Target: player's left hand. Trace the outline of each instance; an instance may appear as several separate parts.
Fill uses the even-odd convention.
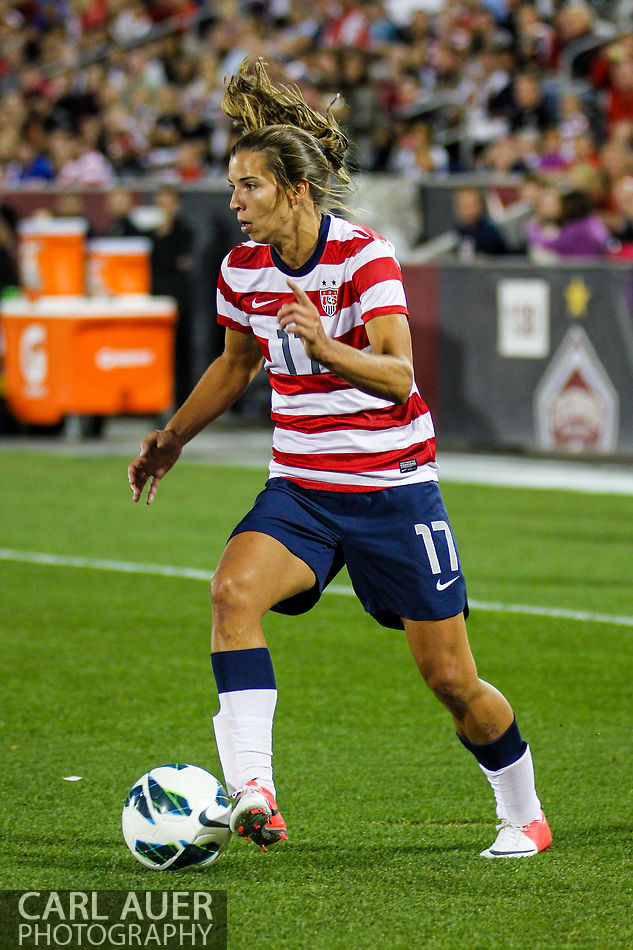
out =
[[[294,333],[303,341],[306,353],[310,359],[323,363],[327,362],[326,356],[329,339],[324,332],[320,316],[316,307],[302,288],[292,280],[288,278],[287,283],[294,294],[295,300],[282,306],[277,315],[280,327],[288,333]]]

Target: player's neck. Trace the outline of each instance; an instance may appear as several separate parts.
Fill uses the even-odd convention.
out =
[[[321,223],[321,214],[318,209],[313,208],[303,213],[291,216],[284,224],[285,225],[271,242],[278,255],[289,268],[296,270],[303,266],[309,259],[314,251],[318,242]]]

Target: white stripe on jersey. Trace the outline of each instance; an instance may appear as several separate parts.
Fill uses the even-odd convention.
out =
[[[237,308],[231,303],[225,299],[220,290],[217,290],[217,311],[228,317],[234,322],[245,326],[244,315],[242,311]]]
[[[349,272],[352,277],[360,268],[373,261],[378,261],[385,258],[385,245],[393,250],[393,245],[383,239],[364,244],[350,260],[350,268]],[[356,232],[358,237],[363,237],[363,232]]]
[[[360,302],[363,312],[369,311],[375,308],[379,308],[383,309],[395,303],[406,307],[406,300],[402,283],[395,280],[385,280],[363,292],[360,297]]]
[[[270,477],[283,476],[307,483],[323,483],[341,490],[360,490],[436,479],[433,424],[414,384],[409,401],[404,408],[341,383],[324,368],[311,362],[299,337],[281,332],[275,315],[282,302],[289,299],[288,276],[276,263],[269,246],[246,242],[229,253],[222,264],[217,297],[218,322],[253,332],[260,341],[272,383],[285,392],[272,391],[272,412],[289,418],[303,416],[296,429],[276,426],[273,441],[276,458],[270,465]],[[380,314],[407,314],[406,298],[393,246],[375,233],[331,215],[324,222],[319,241],[308,269],[291,277],[307,293],[321,315],[322,328],[330,338],[339,338],[360,351],[370,350],[363,325]],[[331,455],[347,454],[341,462],[342,472],[309,468],[310,462],[337,467]],[[361,458],[368,453],[384,454],[373,463],[382,463],[377,471],[367,472]],[[345,426],[345,415],[355,414],[354,426]],[[358,454],[359,472],[348,472]],[[406,469],[417,464],[413,471],[400,471],[400,460]],[[306,469],[300,466],[301,455],[306,456]]]
[[[320,393],[301,393],[295,397],[285,396],[273,391],[271,403],[272,411],[282,413],[286,415],[306,415],[317,416],[322,415],[343,416],[347,413],[354,413],[374,409],[385,409],[394,404],[389,401],[363,393],[359,390],[351,388],[332,392],[326,395],[327,408],[324,412],[324,395]]]
[[[353,429],[338,429],[319,433],[313,432],[308,435],[299,431],[282,428],[278,426],[274,429],[273,442],[274,448],[281,452],[288,453],[324,454],[329,453],[374,453],[392,451],[403,446],[402,428],[406,428],[406,437],[409,444],[420,443],[433,438],[434,432],[429,413],[414,419],[408,426],[389,429],[372,431]]]
[[[380,488],[396,487],[401,485],[438,480],[438,466],[436,462],[430,462],[420,467],[415,471],[401,474],[390,470],[377,471],[367,474],[353,474],[329,471],[309,472],[304,469],[281,465],[272,460],[269,466],[270,477],[284,477],[303,482],[314,480],[327,484],[330,489],[342,488],[346,490],[366,490]]]

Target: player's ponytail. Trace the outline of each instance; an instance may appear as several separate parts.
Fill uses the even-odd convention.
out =
[[[301,180],[307,180],[316,206],[344,207],[340,199],[341,194],[352,189],[352,181],[346,162],[349,141],[332,114],[333,102],[324,114],[310,108],[296,85],[274,85],[267,74],[263,60],[259,59],[252,63],[248,60],[243,61],[237,74],[231,77],[226,84],[222,107],[225,114],[234,120],[244,133],[232,148],[231,155],[243,150],[267,152],[270,169],[283,189],[290,190]]]

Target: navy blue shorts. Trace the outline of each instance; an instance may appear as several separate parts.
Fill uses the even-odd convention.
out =
[[[403,630],[402,618],[413,620],[440,620],[467,611],[466,587],[455,543],[438,484],[432,481],[367,492],[335,492],[304,488],[286,478],[269,479],[250,511],[236,527],[231,536],[246,531],[256,531],[275,538],[313,570],[317,581],[312,589],[276,604],[272,609],[285,614],[300,614],[314,606],[327,586],[345,564],[356,594],[366,611],[384,626]]]

